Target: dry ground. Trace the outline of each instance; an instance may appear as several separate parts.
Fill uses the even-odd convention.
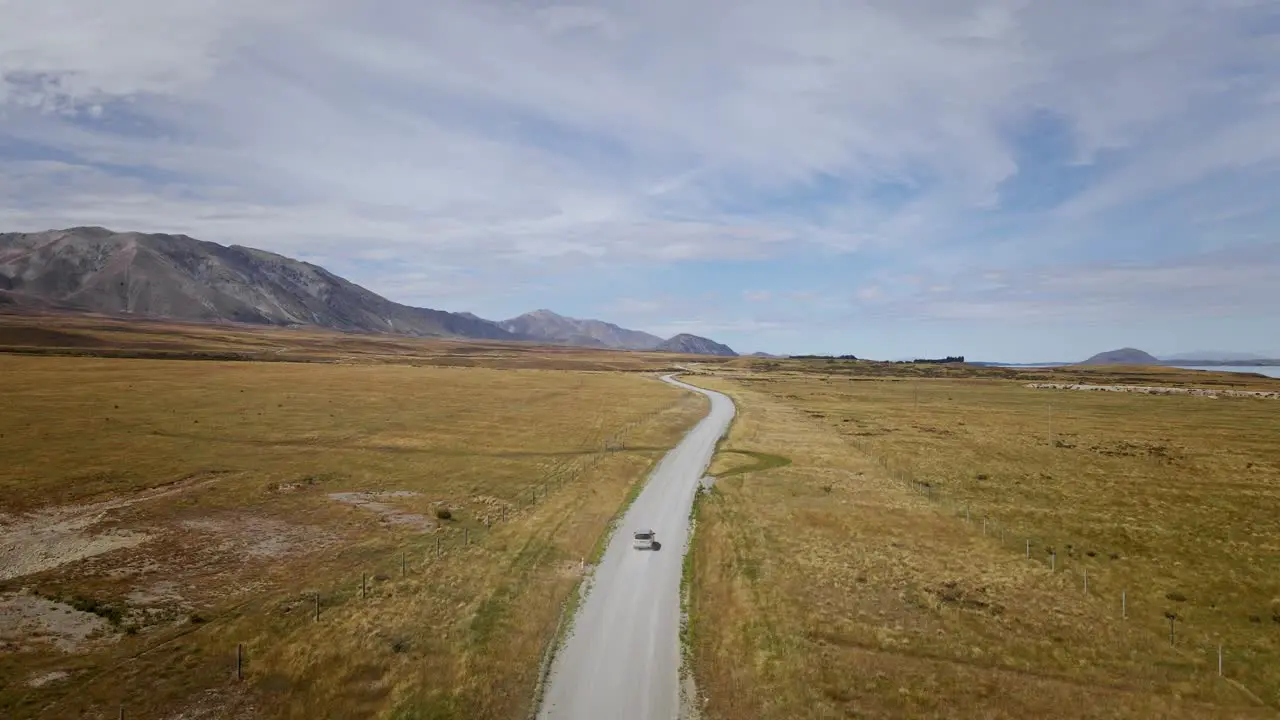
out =
[[[177,323],[168,321],[75,314],[17,314],[0,312],[0,353],[45,356],[83,356],[129,358],[361,364],[401,364],[425,366],[622,371],[657,371],[689,359],[685,356],[648,352],[608,351],[527,343],[485,341],[348,333],[316,328],[283,329],[269,326],[226,323]]]
[[[544,649],[600,535],[634,484],[704,411],[703,400],[640,373],[431,367],[431,342],[388,340],[413,352],[407,364],[384,364],[366,356],[357,364],[225,362],[0,355],[0,717],[112,717],[123,704],[128,718],[282,717],[513,718],[529,710]],[[566,352],[573,368],[621,362],[615,354]],[[246,333],[235,342],[304,343],[283,333]],[[237,644],[243,649],[243,682],[232,679]],[[656,361],[623,359],[636,371]],[[475,354],[536,352],[478,348]]]
[[[1037,373],[1015,374],[1016,380],[949,378],[903,380],[937,368],[780,363],[765,371],[756,368],[689,378],[735,397],[740,414],[723,449],[791,460],[789,465],[722,451],[713,469],[723,473],[713,492],[699,499],[694,547],[686,575],[690,585],[690,654],[707,718],[967,717],[1273,717],[1280,702],[1280,405],[1276,401],[1033,390],[1022,385]],[[1074,369],[1051,374],[1091,382],[1220,385],[1276,389],[1277,381],[1151,370]],[[1225,679],[1217,678],[1218,643],[1223,644]],[[1172,646],[1166,613],[1176,616]],[[1126,592],[1128,619],[1122,619],[1121,593]]]

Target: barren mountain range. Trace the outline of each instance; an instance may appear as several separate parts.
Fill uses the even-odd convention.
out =
[[[1280,360],[1254,354],[1217,351],[1203,351],[1158,357],[1134,348],[1123,348],[1097,354],[1080,363],[1086,365],[1159,365],[1170,366],[1189,365],[1212,366],[1271,366],[1280,365]]]
[[[1143,351],[1133,348],[1122,348],[1120,349],[1099,353],[1080,363],[1084,365],[1158,365],[1161,361],[1157,358]]]
[[[545,309],[496,323],[469,313],[455,313],[398,304],[310,263],[252,248],[221,245],[181,235],[116,232],[96,226],[30,233],[0,233],[0,306],[39,307],[206,322],[236,322],[291,326],[320,326],[344,331],[537,342],[632,350],[661,350],[699,354],[735,354],[726,347],[701,337],[680,335],[668,340],[600,321],[566,318]]]
[[[654,350],[664,343],[663,338],[644,332],[625,329],[613,324],[596,320],[585,320],[561,316],[549,310],[542,309],[497,323],[499,327],[514,334],[552,340],[574,345],[639,350]]]
[[[678,334],[659,345],[656,349],[661,351],[688,354],[716,355],[721,356],[733,356],[737,354],[729,347],[703,337],[689,334]]]

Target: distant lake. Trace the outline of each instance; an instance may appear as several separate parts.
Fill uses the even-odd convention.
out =
[[[1237,372],[1246,373],[1256,373],[1275,378],[1280,378],[1280,366],[1216,366],[1212,367],[1192,366],[1175,366],[1183,369],[1213,371]]]
[[[1177,367],[1182,369],[1225,372],[1256,373],[1275,378],[1280,378],[1280,366],[1214,366],[1210,367],[1200,366],[1165,366],[1169,367]],[[1061,365],[1019,365],[1017,366],[998,366],[1002,367],[1013,367],[1027,369],[1058,367]]]

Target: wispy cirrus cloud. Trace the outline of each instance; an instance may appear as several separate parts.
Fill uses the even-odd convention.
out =
[[[954,279],[956,285],[932,285],[923,292],[904,293],[880,309],[883,313],[896,317],[953,320],[993,320],[1020,324],[1027,321],[1038,323],[1066,320],[1089,323],[1120,320],[1138,324],[1149,318],[1170,316],[1185,319],[1222,317],[1269,316],[1280,301],[1280,244],[1273,243],[1136,265],[1103,264],[1037,268],[1015,273],[986,271]]]

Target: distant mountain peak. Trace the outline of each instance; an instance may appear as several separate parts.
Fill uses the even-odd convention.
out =
[[[1139,349],[1128,347],[1096,354],[1083,362],[1084,365],[1160,365],[1161,361],[1155,357]]]
[[[545,341],[589,347],[600,347],[635,350],[652,350],[663,342],[662,338],[644,332],[626,329],[613,324],[597,320],[568,317],[543,308],[498,323],[498,325],[509,332]]]
[[[455,336],[513,341],[517,337],[487,321],[438,310],[412,307],[395,303],[314,265],[262,250],[198,240],[185,235],[121,233],[93,226],[30,233],[0,233],[0,288],[17,298],[94,312],[169,318],[174,320],[255,323],[283,326],[312,325],[347,331],[391,333],[415,336]]]
[[[728,348],[706,339],[682,335],[665,342],[658,336],[601,321],[567,317],[545,308],[502,322],[493,322],[469,313],[454,313],[397,304],[316,265],[264,250],[237,245],[226,246],[181,235],[114,231],[98,225],[29,233],[0,233],[0,302],[10,306],[53,307],[110,314],[146,316],[186,321],[256,323],[283,326],[311,325],[347,331],[545,342],[614,349],[653,350],[673,341],[682,352],[724,354]]]
[[[120,234],[101,226],[76,226],[78,227],[69,228],[59,231],[52,231],[68,234],[84,234],[96,236],[107,236]]]
[[[686,333],[682,333],[674,336],[657,347],[658,351],[686,354],[696,354],[732,357],[738,354],[727,346],[703,337]]]

